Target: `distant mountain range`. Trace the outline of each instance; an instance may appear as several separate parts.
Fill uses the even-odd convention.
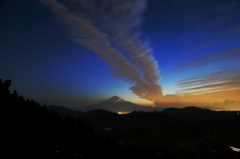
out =
[[[48,110],[51,111],[57,112],[60,116],[67,117],[67,116],[76,117],[82,116],[84,113],[84,112],[78,110],[74,110],[67,108],[66,108],[62,106],[50,105],[49,107],[48,105]]]
[[[96,109],[102,109],[113,112],[127,112],[138,111],[142,111],[151,112],[155,110],[156,111],[162,111],[163,109],[164,108],[150,107],[142,106],[135,104],[132,103],[128,101],[126,101],[122,99],[117,96],[113,96],[107,100],[100,103],[95,104],[93,105],[82,107],[81,106],[78,110],[85,112]]]
[[[76,111],[62,107],[54,106],[48,106],[49,111],[54,111],[58,112],[59,115],[65,117],[69,116],[74,117],[79,117],[84,121],[93,127],[95,131],[98,131],[103,129],[104,128],[114,128],[135,127],[153,127],[160,126],[164,124],[167,124],[172,123],[178,121],[175,118],[160,112],[140,112],[134,111],[130,113],[120,115],[114,112],[109,111],[101,109],[96,109],[86,112]]]
[[[162,111],[161,112],[168,115],[176,118],[187,119],[204,120],[208,120],[224,118],[228,118],[233,116],[237,114],[237,112],[235,111],[213,111],[209,109],[205,109],[197,107],[191,106],[183,108],[167,108]]]
[[[204,120],[208,120],[222,118],[227,118],[236,115],[237,111],[214,111],[209,109],[205,109],[193,106],[189,106],[184,108],[169,108],[163,109],[165,108],[151,107],[141,106],[130,102],[120,98],[117,96],[113,96],[107,100],[100,103],[99,103],[92,105],[78,108],[78,110],[74,110],[59,106],[55,106],[55,105],[48,106],[48,109],[51,110],[57,111],[60,115],[64,116],[68,116],[76,117],[81,116],[85,113],[93,110],[98,110],[100,109],[108,111],[117,113],[122,112],[129,113],[134,111],[143,112],[160,112],[173,117],[176,118],[189,119]]]
[[[192,106],[183,108],[167,108],[163,110],[152,107],[148,107],[140,106],[124,100],[116,96],[114,96],[109,99],[103,102],[97,104],[82,108],[85,112],[77,110],[72,110],[64,107],[54,106],[48,106],[48,110],[56,111],[60,115],[64,117],[70,116],[73,117],[79,117],[83,120],[89,124],[94,127],[95,130],[100,130],[106,127],[114,128],[127,127],[138,127],[140,126],[153,127],[180,121],[193,120],[211,120],[216,119],[229,118],[237,115],[237,111],[213,111],[209,109],[204,109]],[[120,115],[116,112],[129,112],[128,114]]]

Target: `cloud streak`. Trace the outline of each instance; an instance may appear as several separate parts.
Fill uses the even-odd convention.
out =
[[[240,82],[239,84],[240,78],[240,70],[232,70],[228,71],[224,71],[212,73],[210,73],[197,77],[186,79],[183,80],[178,83],[178,87],[179,87],[181,91],[188,93],[195,94],[200,94],[213,92],[224,91],[239,90],[240,88]]]
[[[151,54],[150,48],[147,43],[141,40],[141,35],[140,28],[142,21],[141,16],[146,7],[146,0],[131,0],[127,1],[123,0],[114,1],[110,0],[83,0],[63,1],[60,2],[56,0],[40,0],[40,2],[49,8],[57,16],[59,21],[64,25],[71,39],[81,45],[84,46],[98,55],[105,61],[112,70],[111,74],[108,75],[115,77],[116,79],[124,81],[134,85],[130,89],[135,94],[142,98],[154,101],[158,98],[163,96],[162,93],[161,86],[157,84],[160,79],[157,61],[154,58]],[[124,56],[124,53],[128,53],[128,57]]]
[[[215,36],[217,38],[224,36],[228,36],[234,34],[239,34],[240,32],[240,26],[236,26],[238,27],[235,27],[231,29],[224,32],[222,32]]]
[[[240,102],[240,101],[234,100],[225,100],[224,102],[218,103],[211,103],[213,104],[207,103],[202,103],[197,106],[208,109],[217,110],[230,110],[234,111],[239,110]]]
[[[203,69],[211,67],[221,67],[221,66],[225,67],[231,65],[235,65],[240,63],[239,59],[240,57],[240,48],[233,48],[235,49],[230,49],[213,53],[208,55],[200,56],[191,60],[193,62],[185,64],[184,64],[180,66],[182,69],[182,71],[177,73],[181,73],[190,71]]]

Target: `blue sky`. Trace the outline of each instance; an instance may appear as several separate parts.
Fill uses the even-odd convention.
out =
[[[240,49],[240,1],[234,0],[148,0],[117,1],[120,5],[113,4],[109,1],[79,1],[79,6],[75,5],[73,1],[54,1],[52,5],[50,0],[45,1],[29,0],[22,1],[10,0],[2,3],[0,9],[0,45],[1,49],[0,68],[0,78],[12,80],[11,90],[15,89],[22,95],[43,103],[61,105],[74,108],[98,102],[116,95],[133,102],[145,105],[152,103],[161,107],[174,106],[179,107],[194,103],[191,99],[189,102],[179,104],[180,100],[185,101],[189,95],[198,94],[209,96],[209,93],[215,92],[225,94],[234,94],[214,101],[216,95],[212,94],[211,100],[207,99],[205,106],[228,109],[235,108],[239,101],[237,97],[239,95]],[[64,19],[67,14],[58,9],[59,5],[72,12],[68,16],[79,14],[90,23],[88,27],[93,25],[101,36],[107,36],[112,48],[121,54],[131,68],[135,67],[141,76],[140,78],[130,77],[131,73],[127,75],[120,71],[121,76],[116,74],[108,75],[115,71],[119,73],[120,65],[112,67],[111,62],[103,58],[103,53],[95,53],[96,45],[87,43],[84,47],[84,40],[83,35],[90,36],[90,32],[86,34],[87,30],[77,28],[68,22],[72,18]],[[148,66],[139,63],[133,58],[144,55]],[[163,91],[158,95],[154,95],[153,86],[159,87]],[[225,100],[232,100],[234,106],[224,105]],[[195,104],[201,105],[204,103],[194,96]],[[143,54],[138,53],[136,47],[143,47]],[[116,12],[125,7],[130,11]],[[143,77],[144,73],[148,74],[149,78]],[[140,96],[139,89],[144,92]],[[152,51],[146,53],[147,49]],[[213,81],[211,77],[218,80]]]

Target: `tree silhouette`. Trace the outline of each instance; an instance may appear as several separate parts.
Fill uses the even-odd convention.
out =
[[[94,133],[93,129],[79,118],[66,117],[66,118],[59,116],[57,112],[49,111],[45,103],[43,107],[37,102],[32,99],[30,100],[18,95],[15,89],[11,95],[9,89],[12,80],[7,80],[3,83],[0,79],[0,103],[4,113],[4,123],[2,126],[3,139],[2,143],[4,146],[4,151],[9,158],[20,158],[18,157],[31,158],[37,157],[44,158],[56,158],[58,154],[65,158],[71,154],[78,153],[90,158],[122,158],[125,156],[143,155],[151,154],[151,152],[140,150],[136,153],[136,149],[133,148],[126,151],[116,143],[101,137]],[[60,153],[56,154],[56,151]],[[121,154],[117,156],[115,154]]]
[[[231,134],[236,141],[236,145],[239,144],[239,134],[235,132],[235,128],[239,128],[239,117],[227,120],[206,121],[198,122],[179,122],[165,125],[160,127],[148,129],[142,128],[127,128],[122,131],[117,130],[108,132],[108,135],[100,135],[94,132],[92,127],[80,118],[67,117],[63,117],[54,111],[49,111],[46,104],[42,105],[32,99],[20,97],[15,89],[11,95],[9,88],[11,85],[11,80],[6,80],[3,82],[0,78],[0,97],[1,113],[3,118],[1,128],[1,143],[4,148],[4,156],[6,155],[10,158],[47,158],[51,159],[56,158],[78,158],[72,155],[76,153],[83,155],[81,158],[101,158],[108,159],[113,158],[117,159],[124,158],[147,158],[151,159],[164,158],[171,158],[202,159],[213,158],[218,159],[227,158],[231,159],[240,158],[238,153],[233,153],[227,144],[216,138],[211,138],[211,136],[216,136],[222,132],[227,128],[227,134]],[[153,143],[161,145],[159,154],[155,152],[159,150],[155,147],[138,144],[132,144],[126,145],[117,143],[122,138],[129,139],[133,142],[139,143],[140,138],[150,139]],[[136,119],[144,118],[146,120],[159,115],[148,113],[142,114],[136,113],[130,114],[131,118],[140,117]],[[178,144],[176,140],[182,141],[185,145],[185,147]],[[156,123],[158,118],[153,118]],[[116,142],[111,138],[117,138]],[[154,136],[159,133],[159,136]],[[108,117],[111,119],[112,115]]]

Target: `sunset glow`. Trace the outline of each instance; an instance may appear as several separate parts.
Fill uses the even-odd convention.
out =
[[[142,0],[136,1],[73,1],[43,0],[22,2],[14,0],[11,2],[4,2],[1,9],[1,28],[0,32],[1,48],[0,70],[2,79],[11,79],[14,83],[11,89],[19,91],[23,95],[49,105],[61,105],[71,108],[77,109],[81,107],[98,103],[116,95],[127,101],[145,106],[151,106],[163,108],[170,107],[185,107],[191,105],[208,108],[215,110],[237,110],[240,106],[240,23],[240,3],[235,0],[201,0],[181,2],[177,0],[167,1]]]
[[[76,158],[92,159],[129,158],[166,159],[174,158],[199,159],[240,158],[240,140],[239,136],[240,116],[240,0],[4,0],[0,1],[0,103],[5,121],[2,128],[4,151],[9,158],[46,158],[71,159]]]
[[[121,114],[127,114],[131,112],[122,112],[120,111],[116,113]]]

